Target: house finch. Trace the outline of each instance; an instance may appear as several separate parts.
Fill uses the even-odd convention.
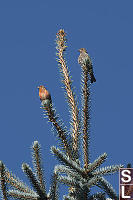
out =
[[[39,95],[41,102],[42,106],[49,106],[51,102],[51,96],[48,90],[46,90],[46,88],[42,85],[38,87],[39,89]]]
[[[80,48],[79,50],[80,54],[78,58],[78,63],[82,66],[80,67],[87,66],[90,77],[91,84],[92,83],[97,81],[96,80],[93,73],[93,69],[91,60],[85,48]]]

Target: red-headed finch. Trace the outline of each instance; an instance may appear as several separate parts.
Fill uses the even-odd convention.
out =
[[[91,83],[96,82],[96,80],[93,73],[93,69],[91,60],[85,48],[81,48],[78,50],[80,53],[80,54],[78,58],[78,62],[81,66],[81,67],[85,66],[89,69],[88,70],[90,76],[90,79]]]
[[[38,87],[39,91],[39,95],[41,102],[42,106],[44,106],[49,107],[51,103],[51,96],[48,90],[46,90],[46,88],[42,85]]]

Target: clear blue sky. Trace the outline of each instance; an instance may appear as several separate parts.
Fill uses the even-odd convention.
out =
[[[54,166],[57,162],[50,152],[50,146],[57,145],[56,139],[51,131],[51,126],[43,116],[38,95],[37,86],[41,84],[45,85],[51,93],[54,104],[61,117],[69,128],[69,115],[63,92],[61,88],[60,75],[56,59],[55,39],[56,33],[60,28],[64,28],[67,33],[68,43],[68,48],[66,53],[67,63],[74,81],[75,90],[80,104],[80,67],[77,62],[78,54],[77,48],[85,47],[93,60],[95,74],[97,81],[92,87],[91,138],[91,161],[95,160],[101,153],[107,152],[108,158],[104,165],[133,163],[132,149],[133,133],[133,62],[132,58],[133,46],[133,1],[116,0],[108,1],[104,0],[98,1],[83,0],[67,1],[45,1],[25,0],[21,1],[15,0],[0,1],[0,89],[1,93],[0,104],[0,133],[1,137],[0,148],[0,159],[4,162],[7,167],[23,180],[27,181],[21,169],[22,162],[26,162],[32,166],[31,159],[31,145],[35,139],[41,143],[45,174],[47,177],[47,182],[49,187],[49,178]],[[118,193],[118,176],[111,176],[111,181]]]

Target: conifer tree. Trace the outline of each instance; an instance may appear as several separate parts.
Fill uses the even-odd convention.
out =
[[[34,141],[32,148],[33,169],[26,163],[22,163],[22,169],[31,183],[32,188],[28,186],[11,172],[7,168],[1,160],[0,163],[0,170],[1,192],[3,200],[7,200],[11,198],[15,199],[32,200],[59,200],[59,191],[58,187],[60,183],[62,183],[68,186],[68,192],[64,193],[63,199],[68,200],[106,200],[108,197],[115,200],[118,199],[118,195],[111,184],[106,180],[104,176],[117,172],[121,168],[124,166],[120,165],[113,165],[104,167],[100,167],[106,160],[108,154],[104,153],[97,158],[94,158],[91,162],[90,157],[90,88],[92,84],[96,84],[96,80],[94,76],[92,61],[87,52],[84,48],[79,49],[87,53],[82,56],[78,60],[81,67],[81,80],[82,86],[81,90],[82,100],[82,104],[81,111],[82,117],[80,120],[80,114],[76,97],[73,87],[69,69],[66,62],[64,53],[67,47],[66,42],[66,32],[61,28],[56,35],[57,52],[58,62],[67,101],[71,117],[70,122],[70,130],[66,129],[63,122],[59,118],[53,104],[52,98],[49,91],[43,86],[39,86],[39,94],[41,102],[41,108],[55,129],[56,135],[61,144],[59,147],[53,146],[51,147],[51,151],[59,161],[59,164],[53,168],[51,185],[48,193],[46,190],[46,183],[43,172],[42,160],[41,159],[40,145],[38,141]],[[92,194],[91,192],[91,187],[99,187],[102,191]],[[82,161],[80,149],[82,148],[83,152],[83,159]],[[83,163],[83,166],[80,164]]]

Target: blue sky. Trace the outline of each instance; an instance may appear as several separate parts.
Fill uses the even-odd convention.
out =
[[[58,65],[56,61],[56,48],[55,40],[57,31],[61,28],[65,29],[67,34],[68,44],[66,55],[67,63],[74,81],[75,91],[80,104],[80,67],[77,62],[77,59],[79,54],[77,50],[82,47],[86,48],[93,61],[95,74],[97,81],[91,88],[92,97],[91,116],[91,161],[95,160],[99,155],[105,152],[109,155],[105,165],[133,163],[132,151],[133,131],[133,108],[132,104],[133,100],[133,94],[132,90],[133,82],[133,63],[132,59],[133,45],[133,28],[132,24],[133,18],[133,3],[131,0],[105,1],[107,0],[95,1],[86,0],[66,1],[33,1],[4,0],[6,1],[0,1],[0,89],[1,93],[0,104],[0,132],[1,136],[0,149],[0,158],[10,170],[14,172],[22,180],[27,181],[21,169],[22,162],[26,162],[32,166],[31,157],[31,146],[34,140],[38,140],[42,147],[42,151],[45,174],[49,186],[49,178],[54,166],[57,162],[50,152],[50,147],[57,144],[56,138],[51,131],[51,126],[43,116],[38,95],[37,85],[45,85],[50,92],[57,112],[69,128],[69,114],[63,92],[61,88],[60,75]],[[118,175],[114,175],[109,179],[118,193]]]

